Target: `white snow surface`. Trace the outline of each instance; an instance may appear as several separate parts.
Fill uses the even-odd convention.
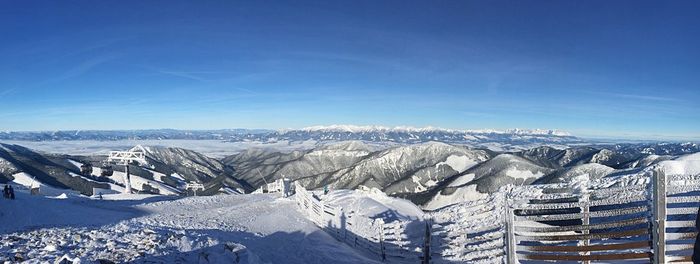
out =
[[[18,190],[16,200],[0,200],[0,263],[13,260],[18,255],[29,263],[52,263],[60,258],[78,259],[83,263],[91,263],[101,258],[120,263],[128,262],[133,263],[379,263],[370,256],[336,240],[304,217],[297,209],[293,200],[270,194],[242,195],[225,195],[202,197],[192,197],[177,199],[173,197],[131,194],[105,195],[103,200],[72,196],[59,199],[29,195],[26,191]]]
[[[475,174],[471,173],[469,174],[463,175],[458,178],[454,181],[447,186],[449,187],[457,187],[466,184],[470,182],[475,178]]]
[[[41,187],[42,184],[32,176],[26,173],[22,172],[21,173],[17,173],[12,175],[14,179],[13,181],[14,183],[19,184],[28,188],[32,188]]]
[[[402,221],[423,220],[423,211],[411,202],[407,200],[388,196],[380,190],[375,188],[362,188],[359,190],[335,190],[330,192],[326,195],[321,196],[322,200],[333,206],[342,207],[344,211],[348,212],[353,211],[360,215],[370,218],[382,217],[387,222],[398,220]]]
[[[669,160],[660,162],[659,165],[665,169],[667,175],[695,175],[700,174],[700,153],[695,153],[682,156],[674,160]]]
[[[40,188],[40,193],[43,195],[54,196],[58,196],[65,193],[72,195],[79,195],[79,193],[73,190],[56,188],[41,182],[33,176],[24,172],[12,174],[14,178],[13,182],[17,188],[22,189]]]
[[[482,199],[489,196],[487,194],[481,193],[476,190],[477,184],[465,186],[456,189],[454,193],[447,195],[437,195],[432,198],[428,203],[423,206],[424,209],[429,210],[434,210],[458,203],[462,203],[470,201],[474,201]]]
[[[462,155],[451,155],[443,162],[438,163],[434,166],[438,167],[442,165],[446,165],[451,167],[451,168],[459,173],[461,173],[472,167],[478,163],[470,159],[466,156]]]
[[[544,175],[545,174],[539,171],[536,173],[532,173],[531,171],[527,170],[518,170],[514,168],[510,168],[505,172],[507,176],[517,179],[524,179],[524,180],[532,178],[538,178]]]

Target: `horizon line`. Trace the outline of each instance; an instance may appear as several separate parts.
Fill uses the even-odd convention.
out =
[[[599,141],[625,141],[668,142],[680,142],[684,141],[691,142],[700,142],[700,137],[695,137],[672,135],[649,135],[645,136],[633,135],[616,135],[589,134],[587,133],[572,133],[567,130],[558,129],[522,128],[496,129],[455,129],[432,126],[417,127],[409,126],[393,126],[393,127],[378,125],[326,125],[322,126],[309,126],[301,128],[247,128],[243,127],[229,128],[215,128],[211,129],[199,128],[190,128],[186,129],[180,128],[149,128],[127,129],[67,129],[45,130],[1,130],[0,134],[19,133],[40,133],[75,132],[85,131],[94,132],[127,132],[169,130],[178,131],[231,131],[236,130],[280,132],[300,130],[308,130],[316,128],[335,128],[342,126],[361,128],[373,128],[379,130],[397,130],[401,129],[412,130],[439,130],[452,132],[475,133],[507,133],[510,131],[548,131],[554,133],[562,133],[566,135],[549,134],[553,136],[566,136]]]

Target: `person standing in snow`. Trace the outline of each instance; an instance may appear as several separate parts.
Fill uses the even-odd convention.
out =
[[[324,195],[328,194],[329,190],[327,185],[325,186],[324,187]]]
[[[15,195],[14,190],[11,185],[10,187],[9,185],[9,196],[11,200],[14,200],[15,199]]]
[[[6,184],[3,190],[3,196],[5,199],[9,199],[9,185]]]

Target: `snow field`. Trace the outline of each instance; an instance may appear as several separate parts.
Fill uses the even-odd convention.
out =
[[[24,260],[28,263],[50,263],[63,256],[89,263],[102,259],[116,262],[151,263],[233,263],[237,258],[242,263],[377,263],[345,244],[341,243],[320,229],[297,211],[294,201],[270,194],[250,195],[225,195],[202,197],[192,197],[177,199],[173,197],[131,194],[104,195],[102,200],[71,196],[60,200],[30,195],[22,190],[15,201],[0,200],[0,262]]]

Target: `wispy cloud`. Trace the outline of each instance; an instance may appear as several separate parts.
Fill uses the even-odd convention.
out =
[[[42,86],[48,84],[59,82],[79,77],[102,65],[111,61],[119,56],[113,55],[105,55],[101,56],[95,57],[85,60],[57,76],[40,82],[35,85],[38,86]]]
[[[1,98],[8,95],[15,93],[17,90],[17,88],[10,88],[8,89],[0,90],[0,98]]]
[[[629,99],[642,100],[652,101],[667,102],[681,102],[685,100],[676,98],[660,96],[653,95],[639,94],[633,94],[602,92],[587,92],[590,94],[600,95],[605,96],[621,98]]]
[[[181,72],[177,71],[161,70],[156,71],[161,74],[168,75],[198,81],[203,82],[207,81],[207,80],[199,76],[195,75],[197,73],[191,72]]]

